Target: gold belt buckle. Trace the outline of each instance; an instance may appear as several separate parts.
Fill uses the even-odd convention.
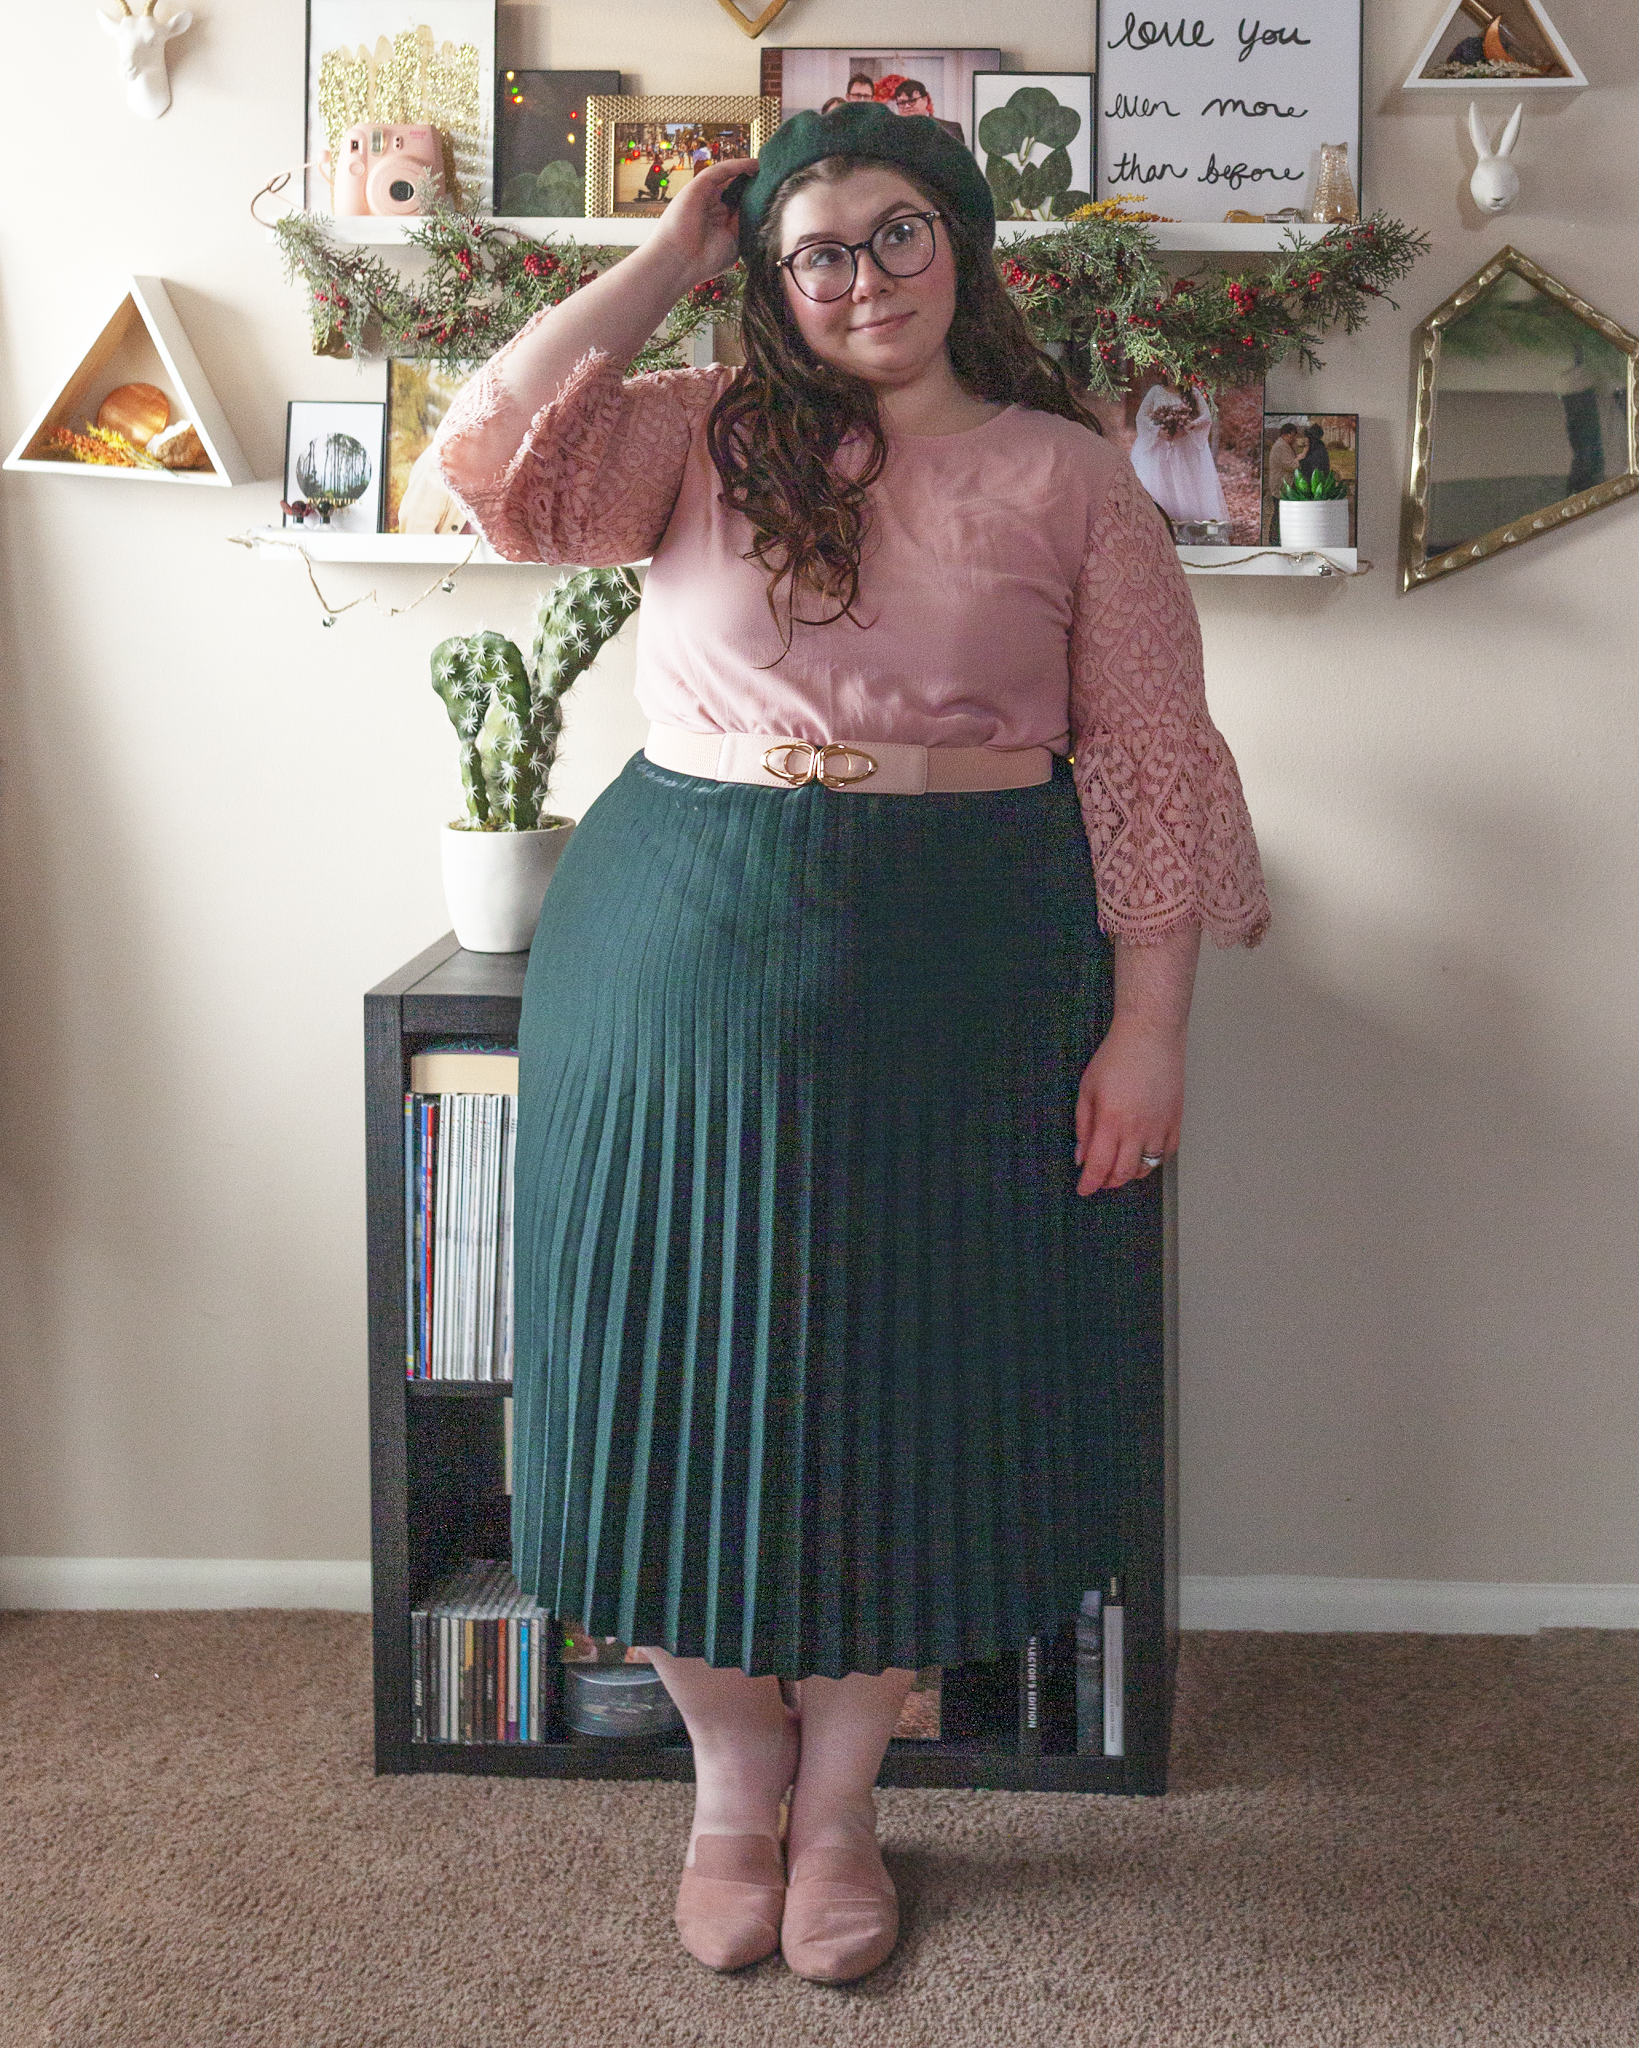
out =
[[[762,756],[762,764],[767,772],[794,788],[815,780],[827,788],[836,789],[865,779],[877,772],[879,763],[863,750],[835,742],[820,744],[798,741],[771,746]],[[831,771],[828,764],[833,755],[863,762],[865,766],[856,772]],[[790,756],[801,750],[809,755],[805,768],[799,772],[790,766]],[[775,759],[783,756],[783,764]]]

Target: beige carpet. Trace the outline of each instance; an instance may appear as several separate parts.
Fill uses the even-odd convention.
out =
[[[1173,1789],[1164,1800],[897,1790],[880,1795],[888,1854],[905,1902],[906,1937],[891,1964],[859,1986],[834,1991],[793,1980],[776,1959],[732,1980],[706,1974],[676,1947],[668,1919],[690,1795],[685,1787],[373,1777],[368,1766],[368,1627],[351,1616],[257,1614],[0,1615],[0,2042],[11,2048],[667,2048],[890,2044],[897,2048],[1066,2043],[1157,2048],[1456,2048],[1634,2048],[1639,2031],[1639,1636],[1569,1631],[1517,1638],[1211,1636],[1187,1638]]]

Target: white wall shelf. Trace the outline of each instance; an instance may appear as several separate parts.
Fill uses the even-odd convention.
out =
[[[1356,548],[1299,549],[1271,548],[1244,549],[1200,546],[1180,546],[1177,551],[1186,575],[1207,579],[1237,576],[1282,576],[1329,580],[1336,575],[1355,576],[1368,573],[1371,563],[1361,561]]]
[[[541,563],[511,563],[471,535],[436,535],[333,532],[318,527],[254,527],[244,537],[260,559],[296,564],[304,552],[312,563],[494,566],[540,570]],[[1333,573],[1353,576],[1366,573],[1371,565],[1361,563],[1356,548],[1305,550],[1273,548],[1243,549],[1186,545],[1177,551],[1186,574],[1202,576],[1293,576],[1323,579]]]
[[[1321,224],[1307,223],[1158,222],[1146,224],[1160,250],[1181,253],[1268,253],[1282,248],[1289,227],[1296,227],[1303,242],[1316,240],[1329,230]],[[649,239],[659,223],[652,217],[533,217],[497,217],[497,223],[535,239],[571,238],[582,244],[636,245]],[[329,217],[324,225],[336,241],[351,246],[387,247],[408,245],[415,218]],[[998,225],[998,240],[1047,234],[1065,224],[1056,222],[1005,222]]]
[[[514,564],[499,555],[483,541],[470,534],[395,534],[328,531],[321,527],[253,527],[244,537],[259,559],[297,564],[304,553],[311,562],[372,564],[525,567],[540,571],[541,563]]]

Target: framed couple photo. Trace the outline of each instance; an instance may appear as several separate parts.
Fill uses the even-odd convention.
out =
[[[762,94],[778,104],[777,122],[805,109],[820,112],[847,101],[878,101],[897,113],[928,115],[970,148],[973,144],[973,82],[979,74],[1000,70],[1000,49],[898,49],[847,47],[764,49],[761,54]]]

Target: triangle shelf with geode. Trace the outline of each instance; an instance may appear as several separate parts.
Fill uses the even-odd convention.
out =
[[[1540,0],[1450,0],[1436,29],[1404,82],[1405,89],[1523,92],[1585,88],[1588,80]],[[1462,51],[1480,50],[1475,62],[1460,61]]]
[[[70,475],[114,481],[223,487],[253,481],[253,475],[160,278],[134,275],[57,392],[40,410],[3,463],[6,470]],[[153,384],[169,402],[171,427],[184,420],[192,424],[210,467],[186,469],[157,469],[78,461],[53,452],[52,436],[60,427],[77,432],[95,416],[111,389],[130,383]]]

